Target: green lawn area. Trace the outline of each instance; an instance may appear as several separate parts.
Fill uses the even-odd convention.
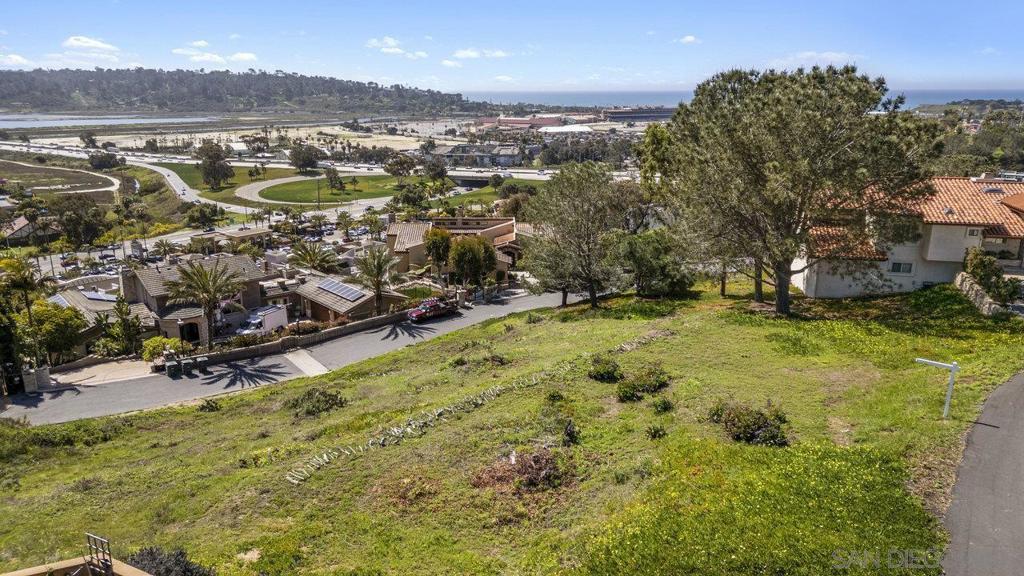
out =
[[[223,397],[218,411],[200,411],[196,405],[31,429],[0,425],[0,569],[13,569],[77,554],[84,530],[110,537],[120,556],[142,546],[182,547],[222,575],[291,574],[831,574],[835,550],[887,550],[941,548],[945,538],[933,513],[942,510],[952,484],[962,437],[989,391],[1023,366],[1024,321],[984,319],[948,285],[902,296],[847,302],[795,302],[796,316],[783,319],[750,310],[745,285],[731,284],[729,299],[706,292],[694,300],[648,301],[625,296],[607,301],[598,312],[579,306],[493,320],[330,373]],[[307,458],[336,447],[360,445],[426,410],[441,408],[498,385],[536,377],[538,384],[508,391],[477,407],[454,414],[402,442],[328,462],[297,487],[283,477]],[[791,447],[773,448],[734,443],[706,416],[720,398],[763,408],[768,401],[785,411]],[[614,385],[587,377],[593,354],[612,356],[628,376],[659,362],[672,378],[669,387],[638,402],[618,402]],[[963,368],[948,422],[941,419],[945,374],[912,362],[916,356],[959,361]],[[349,404],[314,416],[305,415],[302,394],[316,388],[339,393]],[[530,463],[551,474],[541,487],[531,487]],[[563,447],[564,431],[570,419],[579,432],[579,444]],[[660,396],[675,404],[660,414],[651,405]],[[668,436],[651,441],[647,429],[662,425]],[[557,465],[544,464],[542,447],[550,447]],[[884,574],[884,567],[847,574]]]
[[[448,197],[447,199],[450,205],[455,206],[471,203],[491,203],[498,199],[497,191],[492,186],[488,185],[481,188],[455,196]],[[541,189],[545,186],[547,181],[541,180],[531,180],[512,178],[504,181],[515,184],[520,186],[529,185],[535,186],[537,189]],[[431,203],[435,207],[440,206],[440,201],[436,200]]]
[[[156,165],[174,171],[189,186],[200,191],[201,196],[208,199],[240,206],[257,207],[265,206],[266,204],[247,200],[234,196],[234,192],[238,187],[252,182],[246,174],[247,167],[235,167],[235,177],[226,183],[218,190],[214,191],[202,181],[202,177],[194,164],[157,163]],[[261,175],[260,180],[266,180],[295,176],[297,172],[293,169],[279,168],[267,168],[267,173],[264,179]]]
[[[379,176],[356,176],[357,182],[355,186],[349,183],[351,176],[342,177],[346,183],[346,189],[342,191],[329,189],[324,179],[319,179],[321,203],[334,203],[373,198],[392,196],[397,192],[397,178],[390,176]],[[260,196],[265,199],[284,202],[306,203],[311,204],[317,202],[317,180],[306,180],[275,185],[260,192]]]

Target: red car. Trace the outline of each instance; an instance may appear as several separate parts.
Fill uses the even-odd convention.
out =
[[[457,306],[441,298],[432,298],[424,301],[416,308],[410,310],[407,314],[408,319],[413,322],[419,322],[434,318],[441,317],[456,313]]]

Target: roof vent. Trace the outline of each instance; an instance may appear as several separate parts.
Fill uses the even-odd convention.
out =
[[[955,211],[950,207],[946,207],[943,211],[944,215],[949,216],[955,215]]]
[[[987,186],[982,189],[983,192],[988,193],[1002,193],[1003,189],[1001,187],[997,186]]]

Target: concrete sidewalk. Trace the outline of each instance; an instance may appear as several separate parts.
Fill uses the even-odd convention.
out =
[[[51,380],[59,387],[75,386],[87,386],[103,384],[146,377],[152,374],[149,363],[141,360],[119,360],[55,374],[51,374]]]

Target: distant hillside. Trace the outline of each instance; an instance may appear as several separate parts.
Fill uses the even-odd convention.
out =
[[[477,112],[489,109],[489,104],[469,102],[460,95],[394,85],[390,86],[324,77],[284,73],[211,71],[207,72],[180,70],[169,71],[137,68],[129,69],[0,71],[0,108],[27,111],[238,112],[283,110],[370,113],[432,113]]]

